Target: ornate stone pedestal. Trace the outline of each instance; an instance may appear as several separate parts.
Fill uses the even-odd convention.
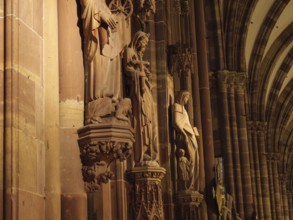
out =
[[[131,170],[127,172],[128,178],[132,185],[131,195],[130,210],[130,219],[141,220],[141,219],[150,220],[163,220],[164,218],[163,205],[162,196],[161,181],[164,176],[166,172],[164,168],[158,167],[136,167]]]
[[[113,117],[106,122],[98,124],[90,124],[78,129],[78,133],[79,137],[78,141],[80,149],[80,155],[82,163],[82,169],[83,179],[85,183],[85,187],[87,192],[94,192],[100,188],[101,183],[105,183],[112,178],[113,174],[108,168],[111,162],[117,159],[124,160],[131,154],[132,150],[132,146],[134,139],[134,132],[130,125],[127,121],[118,120],[117,118]]]
[[[179,191],[177,194],[177,198],[178,212],[177,219],[192,220],[200,220],[202,219],[200,215],[199,208],[198,208],[201,203],[203,199],[203,195],[196,191]]]

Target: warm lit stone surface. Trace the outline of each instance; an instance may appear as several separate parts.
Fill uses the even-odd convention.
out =
[[[36,193],[34,193],[30,191],[25,191],[19,190],[18,194],[19,198],[19,206],[18,204],[19,211],[18,213],[19,219],[23,219],[38,220],[45,219],[45,199],[44,195],[40,195]]]

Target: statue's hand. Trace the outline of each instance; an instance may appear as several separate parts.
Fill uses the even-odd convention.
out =
[[[109,14],[105,12],[101,12],[100,14],[100,18],[112,29],[115,29],[118,22],[113,16],[112,14]]]

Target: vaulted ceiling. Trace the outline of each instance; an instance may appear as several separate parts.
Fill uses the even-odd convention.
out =
[[[258,0],[254,7],[249,22],[245,47],[245,56],[247,65],[250,111],[250,117],[253,119],[267,122],[267,151],[275,153],[280,161],[280,173],[292,180],[293,164],[293,152],[292,148],[293,144],[293,70],[292,66],[293,62],[293,1],[277,0]],[[288,183],[291,187],[290,180]]]
[[[225,70],[239,72],[245,72],[247,75],[247,88],[248,120],[255,121],[260,121],[266,123],[266,151],[273,154],[279,159],[280,168],[279,172],[286,175],[288,179],[288,187],[293,190],[293,66],[293,1],[287,0],[217,0],[215,1],[209,0],[206,6],[206,13],[208,34],[209,42],[210,71]]]

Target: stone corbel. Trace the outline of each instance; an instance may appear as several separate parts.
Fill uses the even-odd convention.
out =
[[[124,99],[117,103],[113,103],[110,98],[101,98],[88,104],[87,119],[88,124],[78,130],[79,137],[78,142],[80,150],[80,156],[82,164],[82,173],[86,191],[89,192],[93,192],[97,191],[102,183],[107,183],[114,175],[109,169],[110,164],[116,160],[124,161],[132,152],[132,147],[134,140],[134,131],[131,125],[129,116],[131,107],[131,103],[129,99]]]
[[[175,53],[171,55],[171,71],[173,74],[174,76],[175,72],[179,77],[184,76],[182,77],[187,77],[191,75],[194,71],[193,70],[193,54],[187,50],[188,51]]]

